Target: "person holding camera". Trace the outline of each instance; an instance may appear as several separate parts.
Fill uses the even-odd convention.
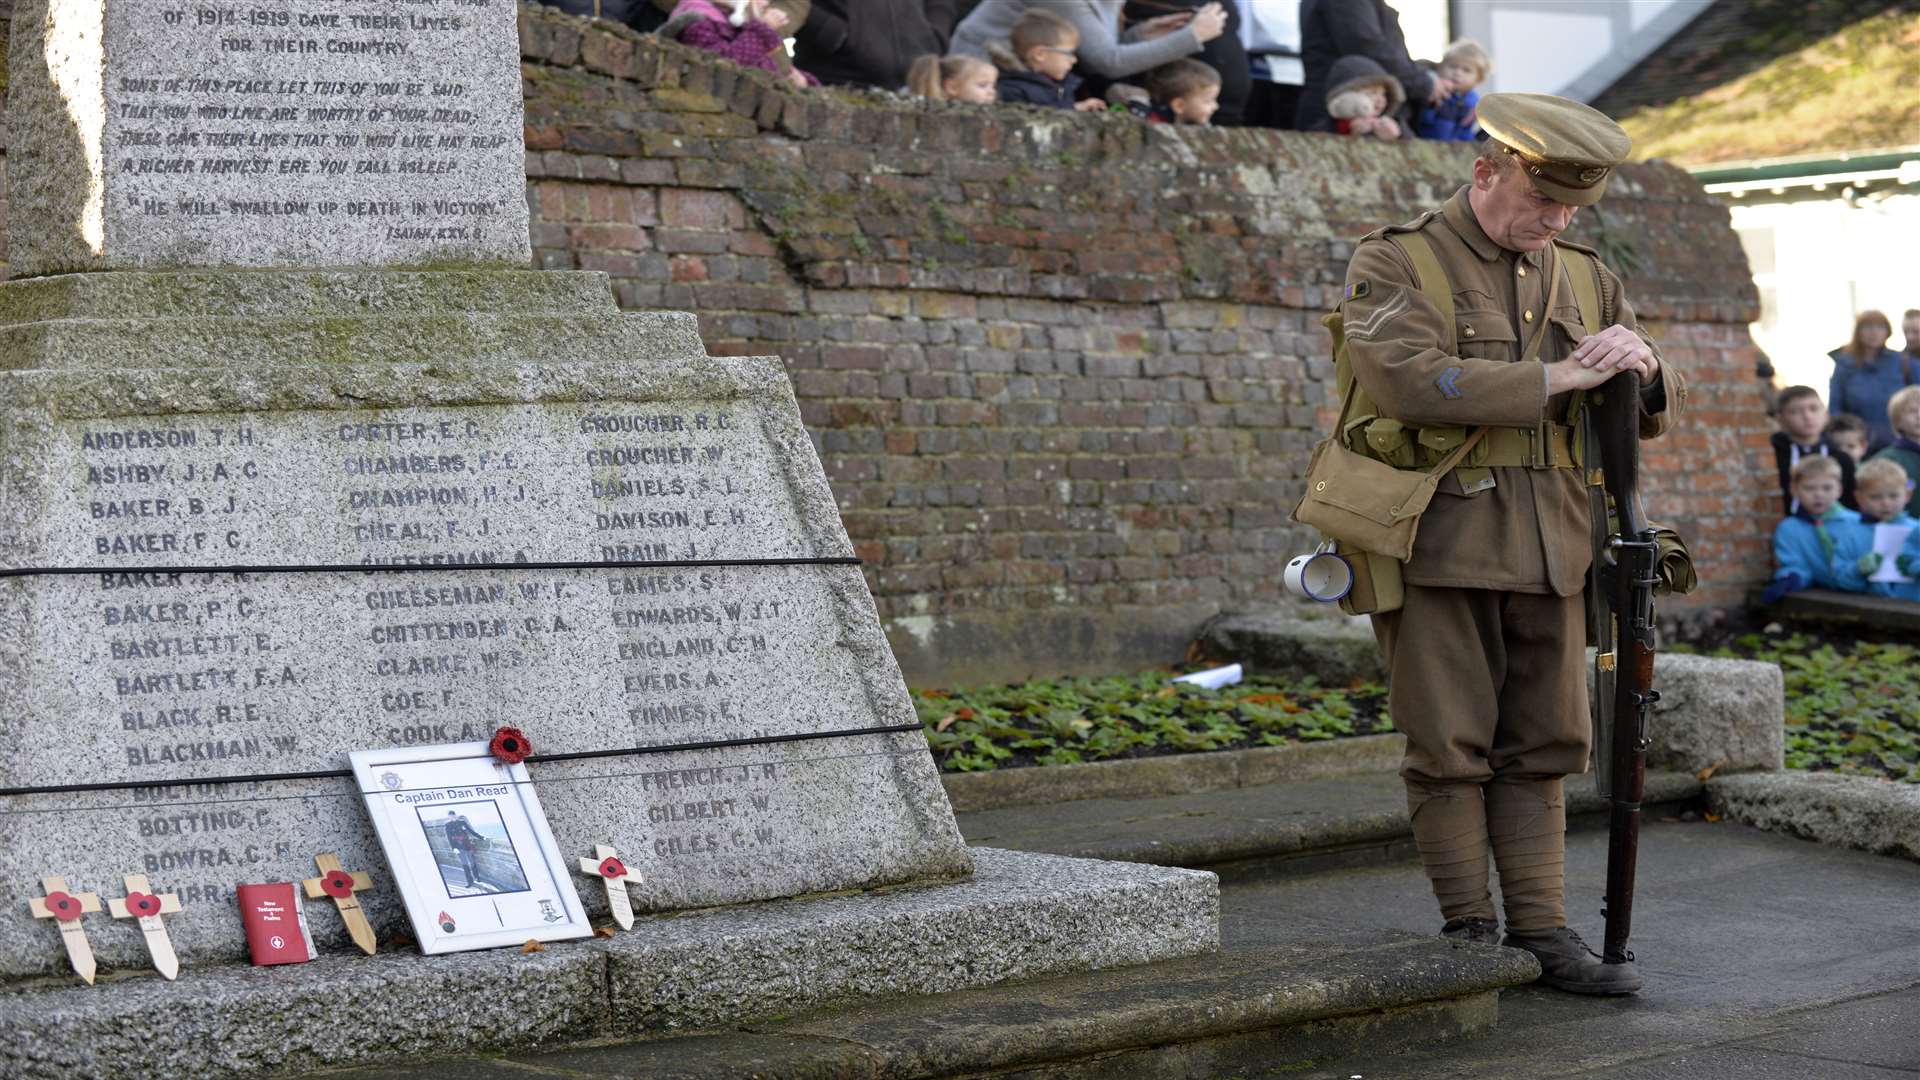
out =
[[[1440,907],[1444,936],[1524,948],[1540,960],[1546,985],[1583,994],[1632,993],[1641,985],[1632,964],[1604,964],[1565,923],[1563,776],[1587,771],[1591,739],[1584,661],[1586,622],[1582,599],[1594,553],[1587,472],[1576,451],[1585,394],[1629,370],[1641,377],[1640,438],[1664,432],[1685,405],[1686,383],[1640,326],[1618,280],[1591,250],[1556,241],[1582,208],[1598,202],[1632,142],[1612,119],[1578,102],[1541,94],[1492,94],[1479,105],[1487,140],[1472,165],[1470,182],[1438,209],[1367,235],[1351,257],[1340,313],[1352,376],[1378,416],[1364,427],[1376,458],[1398,468],[1444,471],[1401,569],[1402,607],[1373,614],[1373,627],[1389,668],[1391,715],[1408,743],[1401,770],[1416,844]],[[1499,876],[1506,926],[1504,942],[1489,891],[1489,849]]]

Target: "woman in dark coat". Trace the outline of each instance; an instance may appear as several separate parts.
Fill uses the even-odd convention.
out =
[[[829,85],[862,85],[894,90],[903,87],[912,61],[923,54],[945,55],[956,16],[956,0],[813,0],[809,16],[796,33],[794,64]]]
[[[1417,65],[1408,52],[1397,12],[1383,0],[1304,0],[1301,11],[1301,47],[1306,76],[1300,92],[1296,124],[1299,130],[1332,131],[1332,120],[1326,109],[1327,79],[1333,64],[1343,56],[1360,55],[1371,59],[1400,81],[1410,102],[1430,101],[1436,104],[1452,93],[1451,83]]]

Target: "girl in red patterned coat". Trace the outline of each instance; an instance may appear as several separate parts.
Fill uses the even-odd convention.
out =
[[[659,32],[663,37],[717,54],[742,66],[781,73],[773,54],[786,48],[781,33],[790,21],[785,11],[770,7],[769,0],[681,0]],[[817,78],[796,68],[785,76],[796,85],[802,87],[819,85]]]

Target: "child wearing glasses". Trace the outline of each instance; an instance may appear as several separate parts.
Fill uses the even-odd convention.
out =
[[[1031,8],[1014,23],[1006,45],[990,48],[989,52],[1000,69],[997,90],[999,101],[1082,111],[1102,111],[1105,106],[1100,100],[1091,98],[1076,102],[1074,97],[1082,79],[1073,73],[1080,33],[1068,20],[1048,10]]]

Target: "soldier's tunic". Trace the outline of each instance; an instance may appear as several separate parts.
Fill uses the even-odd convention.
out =
[[[1406,601],[1402,610],[1372,617],[1391,675],[1390,713],[1410,742],[1401,773],[1410,781],[1484,782],[1498,775],[1549,778],[1586,770],[1590,739],[1583,659],[1585,636],[1581,595],[1592,558],[1588,493],[1579,469],[1496,467],[1490,488],[1467,490],[1457,472],[1446,477],[1421,521],[1413,556],[1404,566]],[[1548,419],[1565,421],[1571,393],[1547,399],[1544,363],[1516,363],[1538,327],[1546,325],[1539,361],[1565,360],[1585,334],[1574,289],[1565,276],[1571,267],[1550,249],[1520,254],[1500,247],[1479,225],[1463,188],[1441,208],[1394,230],[1422,232],[1452,284],[1456,324],[1451,328],[1418,287],[1418,276],[1401,248],[1376,231],[1358,246],[1348,269],[1345,332],[1354,376],[1383,414],[1416,426],[1535,426]],[[1659,379],[1642,393],[1641,437],[1657,436],[1679,415],[1687,399],[1683,375],[1662,359]],[[1615,322],[1634,330],[1659,355],[1610,270],[1606,272]],[[1563,276],[1553,307],[1547,310],[1550,266]]]

